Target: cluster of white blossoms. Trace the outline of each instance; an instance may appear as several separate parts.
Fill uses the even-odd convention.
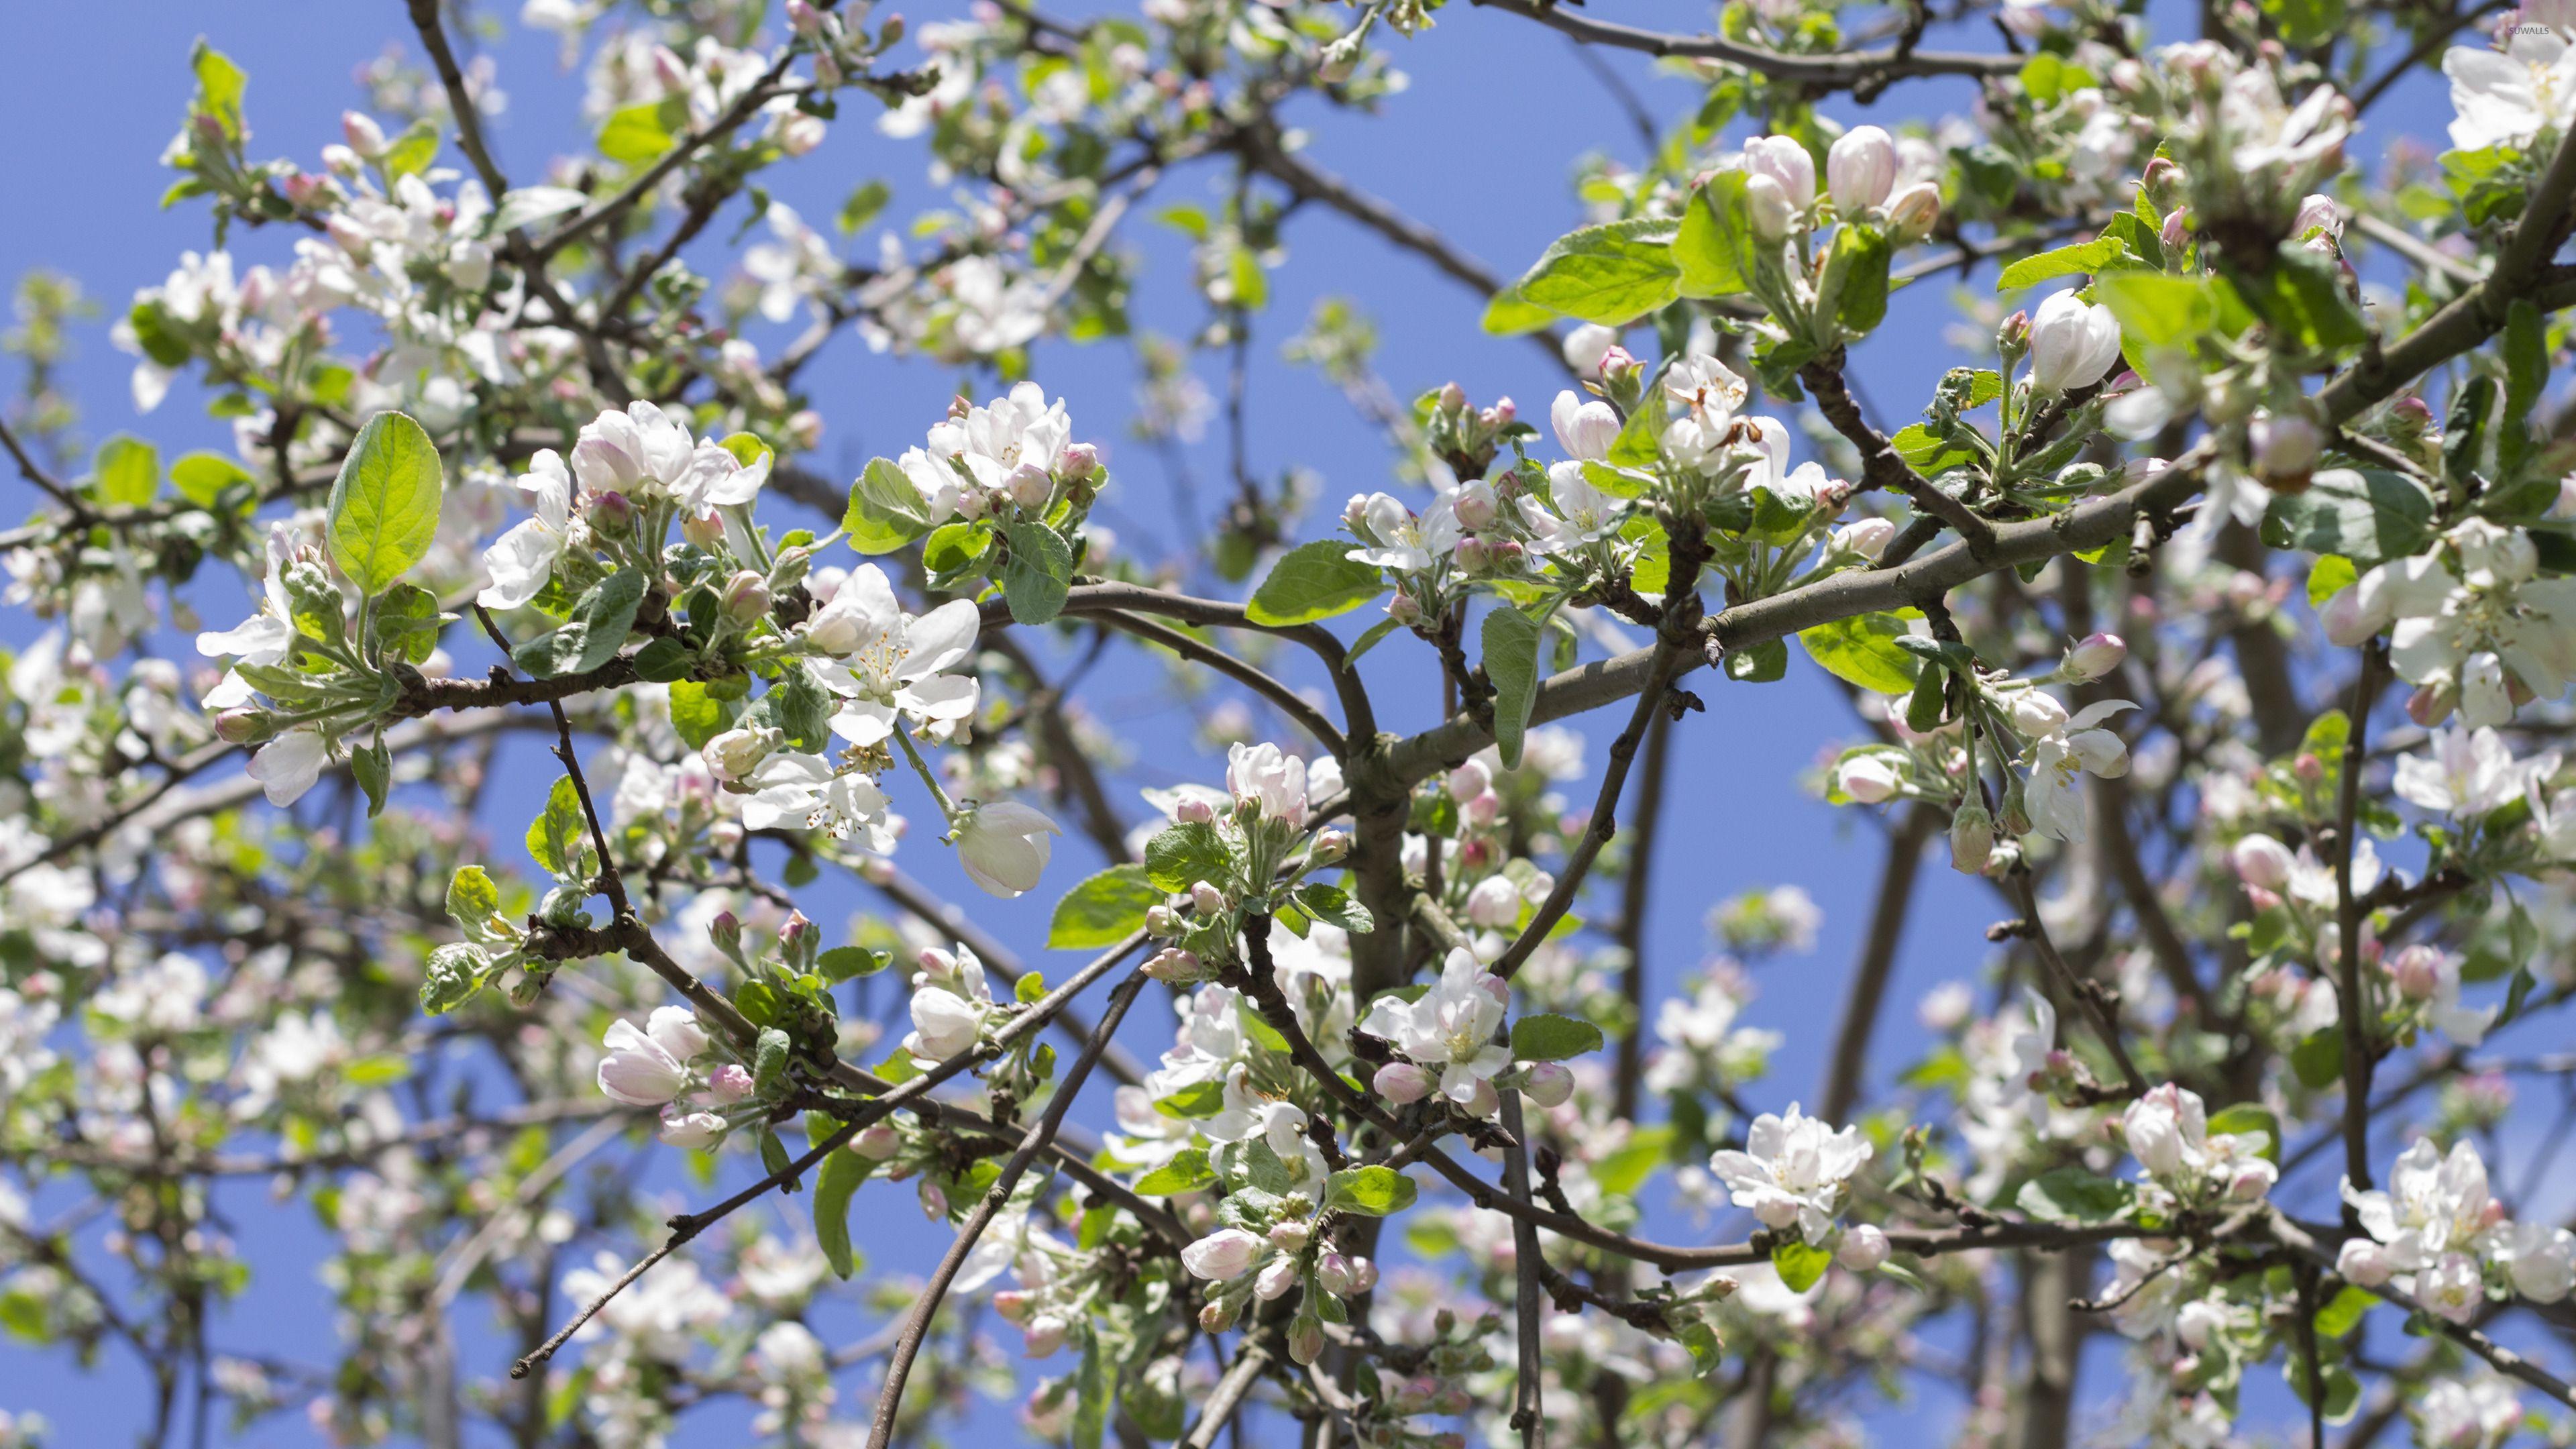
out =
[[[2395,1286],[2432,1312],[2457,1324],[2473,1322],[2491,1299],[2514,1295],[2542,1305],[2559,1303],[2576,1287],[2576,1233],[2546,1222],[2514,1222],[2490,1191],[2486,1166],[2473,1143],[2460,1139],[2445,1154],[2428,1138],[2419,1138],[2391,1167],[2386,1188],[2363,1191],[2346,1181],[2341,1190],[2367,1235],[2346,1239],[2337,1255],[2338,1272],[2360,1287]]]
[[[659,1137],[668,1145],[686,1148],[712,1148],[734,1123],[725,1111],[751,1099],[754,1087],[752,1073],[739,1062],[724,1059],[713,1038],[686,1007],[667,1006],[655,1009],[642,1029],[623,1017],[611,1023],[604,1037],[605,1054],[595,1071],[598,1088],[612,1100],[632,1107],[660,1109]]]
[[[2278,1179],[2278,1169],[2266,1153],[2280,1147],[2263,1133],[2210,1133],[2204,1101],[2195,1092],[2167,1083],[2151,1089],[2128,1106],[2120,1122],[2120,1137],[2142,1169],[2142,1178],[2166,1210],[2189,1209],[2220,1203],[2245,1204],[2264,1199]]]
[[[1015,509],[1033,516],[1044,514],[1063,491],[1092,479],[1098,472],[1098,453],[1088,444],[1075,444],[1063,401],[1049,401],[1038,383],[1022,381],[1005,396],[976,407],[959,402],[948,419],[931,427],[925,448],[911,448],[896,461],[902,475],[918,491],[930,523],[1012,516]]]
[[[998,1011],[981,960],[961,942],[954,953],[934,947],[922,949],[917,956],[909,1013],[915,1029],[902,1042],[902,1048],[923,1066],[933,1066],[974,1049]]]
[[[2539,574],[2537,551],[2528,532],[2472,517],[2450,528],[2432,551],[2379,563],[2327,602],[2321,613],[2328,637],[2338,645],[2353,646],[2388,632],[2390,661],[2399,676],[2418,687],[2407,710],[2424,725],[2440,724],[2456,710],[2468,726],[2487,727],[2509,723],[2522,703],[2561,696],[2576,673],[2576,577]]]

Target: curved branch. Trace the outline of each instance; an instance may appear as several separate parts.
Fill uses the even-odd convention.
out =
[[[1777,80],[1803,81],[1830,89],[1881,86],[1896,79],[1935,76],[1998,77],[2017,73],[2024,59],[2011,55],[1908,50],[1902,46],[1876,50],[1808,55],[1784,53],[1707,34],[1688,36],[1649,31],[1589,18],[1561,6],[1530,0],[1474,0],[1475,4],[1530,19],[1584,43],[1637,51],[1658,57],[1711,59],[1741,66]]]

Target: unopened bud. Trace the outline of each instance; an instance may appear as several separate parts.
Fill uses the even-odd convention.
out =
[[[704,514],[682,518],[681,529],[684,539],[702,550],[712,551],[725,537],[724,521],[711,511]]]
[[[1180,928],[1179,918],[1167,904],[1159,902],[1147,909],[1144,924],[1149,935],[1159,938],[1166,938],[1176,935]]]
[[[1996,337],[1998,349],[2009,354],[2016,354],[2027,348],[2031,329],[2031,321],[2027,310],[2017,310],[2000,324]]]
[[[1194,909],[1199,915],[1212,917],[1223,913],[1227,907],[1226,896],[1213,883],[1203,880],[1193,884],[1190,892]]]
[[[1344,858],[1348,853],[1352,842],[1349,833],[1336,829],[1328,829],[1318,834],[1309,850],[1309,863],[1320,866],[1333,864]]]
[[[1430,1092],[1434,1084],[1434,1076],[1421,1066],[1408,1062],[1392,1062],[1380,1067],[1373,1076],[1372,1085],[1378,1095],[1398,1105],[1405,1105],[1419,1100]]]
[[[274,716],[266,710],[249,706],[224,709],[215,716],[214,730],[219,739],[231,744],[259,744],[271,739],[278,732]]]
[[[1525,1071],[1522,1091],[1527,1100],[1543,1109],[1551,1109],[1563,1104],[1572,1095],[1575,1085],[1574,1073],[1561,1062],[1545,1061],[1531,1064]]]
[[[1939,221],[1941,213],[1940,193],[1936,184],[1927,181],[1916,183],[1897,192],[1887,203],[1888,226],[1891,242],[1900,246],[1920,241],[1930,235]]]
[[[709,1091],[719,1102],[732,1103],[747,1099],[754,1093],[755,1081],[751,1072],[739,1064],[729,1063],[715,1070],[709,1077]]]
[[[2124,641],[2118,635],[2097,631],[2077,643],[2070,651],[2067,661],[2067,673],[2076,680],[2098,679],[2120,666],[2128,652]]]
[[[1491,549],[1483,539],[1471,536],[1460,541],[1455,547],[1453,554],[1456,565],[1462,572],[1473,575],[1483,573],[1490,567],[1492,560]]]
[[[1874,1225],[1856,1224],[1846,1229],[1835,1253],[1836,1263],[1850,1271],[1864,1273],[1872,1271],[1884,1264],[1890,1255],[1891,1245],[1885,1233]]]
[[[1454,381],[1446,384],[1439,390],[1437,400],[1439,411],[1453,415],[1464,411],[1467,406],[1467,399],[1462,387]]]
[[[1992,856],[1994,841],[1994,822],[1989,812],[1980,805],[1963,805],[1954,816],[1950,831],[1953,869],[1965,874],[1982,874]]]
[[[859,1132],[849,1146],[860,1157],[873,1161],[884,1161],[894,1156],[901,1146],[899,1135],[894,1126],[880,1121]]]
[[[1065,447],[1059,458],[1058,472],[1067,483],[1080,483],[1090,480],[1101,468],[1097,446],[1089,443],[1076,443]]]
[[[1288,1339],[1288,1348],[1291,1359],[1301,1366],[1310,1365],[1320,1356],[1325,1341],[1320,1319],[1310,1313],[1301,1313],[1292,1323]]]
[[[1492,525],[1496,519],[1499,505],[1492,486],[1482,480],[1475,480],[1461,485],[1453,505],[1459,525],[1472,531],[1482,530]]]
[[[1388,617],[1400,626],[1409,627],[1418,622],[1423,616],[1422,606],[1410,593],[1398,592],[1390,598],[1385,611]]]
[[[1187,825],[1203,825],[1215,823],[1217,812],[1212,802],[1202,797],[1193,795],[1182,799],[1175,807],[1175,817],[1181,823]]]
[[[2389,973],[2400,994],[2408,1000],[2419,1002],[2431,1000],[2438,992],[2443,978],[2441,952],[2435,947],[2416,943],[2401,950],[2388,965]]]
[[[1015,505],[1034,514],[1044,509],[1053,493],[1054,480],[1044,469],[1025,463],[1011,471],[1004,488]]]
[[[2249,425],[2247,435],[2254,472],[2268,485],[2280,491],[2296,491],[2306,487],[2321,451],[2322,436],[2316,425],[2304,417],[2295,415],[2258,417]]]
[[[1170,984],[1191,984],[1201,979],[1204,973],[1202,959],[1193,952],[1182,948],[1168,948],[1147,959],[1142,968],[1147,977]]]
[[[590,520],[594,531],[607,536],[622,537],[631,530],[635,516],[634,504],[621,492],[612,490],[601,494],[592,500],[589,509]]]
[[[361,157],[372,160],[382,154],[387,146],[387,138],[379,123],[364,112],[350,110],[343,113],[342,120],[344,138],[349,147]]]
[[[722,603],[725,618],[738,625],[748,625],[766,616],[772,606],[772,597],[766,581],[760,574],[745,570],[736,573],[728,582]]]

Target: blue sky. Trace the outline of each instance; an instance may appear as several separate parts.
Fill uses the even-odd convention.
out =
[[[0,185],[14,224],[0,228],[0,280],[41,265],[74,274],[110,316],[210,235],[201,210],[156,206],[168,178],[156,159],[183,111],[188,45],[201,32],[248,70],[252,153],[312,159],[361,95],[351,72],[407,32],[400,6],[267,0],[219,6],[122,0],[112,4],[12,6],[13,80],[0,94]],[[1702,911],[1737,891],[1787,882],[1806,887],[1827,912],[1817,952],[1763,970],[1751,1021],[1786,1033],[1773,1078],[1748,1094],[1764,1107],[1811,1095],[1879,866],[1878,833],[1806,796],[1797,779],[1824,747],[1853,733],[1839,688],[1800,658],[1782,683],[1755,687],[1694,678],[1709,707],[1677,732],[1670,830],[1661,842],[1648,952],[1656,997],[1710,954]],[[1506,276],[1576,220],[1567,180],[1586,149],[1637,145],[1615,101],[1551,32],[1493,12],[1453,4],[1433,32],[1395,50],[1414,84],[1373,121],[1302,107],[1315,161],[1431,223]],[[1317,208],[1294,219],[1255,358],[1248,418],[1254,470],[1314,469],[1326,503],[1389,484],[1388,458],[1373,432],[1318,375],[1280,362],[1277,349],[1323,294],[1354,296],[1378,322],[1381,372],[1404,397],[1455,378],[1480,402],[1508,392],[1534,417],[1561,383],[1525,343],[1480,334],[1482,299]],[[251,1293],[215,1330],[218,1346],[322,1359],[330,1342],[329,1299],[312,1275],[322,1247],[304,1207],[274,1205],[252,1184],[224,1198],[256,1271]],[[989,393],[988,382],[932,365],[888,362],[845,340],[806,376],[829,433],[816,461],[843,478],[867,457],[913,443],[955,390]],[[1975,977],[1988,952],[1981,929],[2002,912],[1988,891],[1929,861],[1873,1062],[1880,1083],[1907,1059],[1914,1001],[1939,980]],[[1123,433],[1137,374],[1125,350],[1045,345],[1035,375],[1069,402],[1078,435],[1107,445],[1120,514],[1148,525],[1167,511],[1163,468]],[[66,1445],[119,1442],[139,1423],[143,1378],[113,1355],[90,1380],[13,1347],[0,1360],[0,1408],[42,1410]],[[579,78],[557,72],[551,39],[514,34],[498,53],[510,107],[492,128],[505,170],[530,180],[546,155],[578,147]],[[68,376],[90,441],[130,428],[173,450],[228,441],[185,384],[158,413],[138,420],[127,401],[127,359],[108,347],[103,320],[81,328]],[[1103,673],[1092,699],[1145,762],[1119,797],[1134,815],[1133,785],[1216,778],[1220,765],[1190,758],[1192,713],[1143,668]],[[1870,397],[1893,428],[1954,358],[1935,342],[1948,317],[1943,280],[1900,294],[1889,324],[1858,353]],[[909,202],[930,199],[917,146],[881,138],[860,118],[775,181],[775,192],[819,222],[857,182],[883,176]],[[919,834],[902,861],[1052,972],[1068,969],[1038,949],[1052,890],[1002,905],[976,897],[934,842]],[[1136,301],[1143,324],[1176,335],[1199,321],[1177,240],[1148,223],[1131,231],[1153,263]],[[1434,716],[1425,657],[1390,642],[1365,667],[1391,728],[1419,727]],[[938,1239],[890,1194],[871,1253],[880,1263],[935,1250]],[[1963,82],[1917,82],[1894,90],[1874,113],[1883,120],[1965,106]],[[1619,55],[1608,58],[1660,115],[1689,104],[1689,87]],[[1218,173],[1183,170],[1164,182],[1153,207],[1219,197]],[[826,883],[805,908],[832,928],[866,901]],[[1067,842],[1048,883],[1059,890],[1096,866],[1084,845]],[[277,260],[289,243],[275,234],[235,237],[238,261]],[[2390,111],[2442,115],[2437,87],[2417,81]],[[1223,476],[1221,429],[1191,457],[1202,480]],[[1701,20],[1697,7],[1667,3],[1640,20],[1686,29]],[[732,1443],[739,1420],[694,1424],[682,1443]],[[304,1443],[301,1423],[278,1419],[246,1442]],[[488,1374],[505,1355],[468,1331],[468,1361]],[[23,615],[0,614],[0,642],[23,643],[37,627]],[[518,821],[492,822],[502,858],[516,861]],[[1616,722],[1580,721],[1597,763]],[[1150,1054],[1162,1021],[1130,1026],[1129,1046]],[[14,520],[32,495],[12,477],[0,489]],[[512,765],[540,787],[548,764],[531,750]],[[221,586],[205,602],[218,627],[233,602]]]

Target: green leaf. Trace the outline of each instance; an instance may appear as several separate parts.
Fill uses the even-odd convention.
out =
[[[236,143],[245,139],[246,131],[241,102],[246,86],[246,74],[222,52],[214,49],[201,38],[196,41],[191,57],[191,67],[199,85],[193,109],[196,114],[214,117],[228,139]]]
[[[667,152],[674,142],[673,133],[664,120],[665,102],[657,101],[628,106],[611,114],[599,135],[598,146],[601,154],[609,159],[631,167],[647,165]]]
[[[1001,583],[1012,618],[1022,625],[1049,623],[1061,613],[1071,585],[1073,558],[1070,546],[1054,528],[1035,521],[1019,520],[1009,523],[1006,532],[1011,554]]]
[[[138,302],[129,310],[128,321],[144,354],[157,364],[173,368],[184,366],[191,360],[192,350],[186,339],[180,335],[175,322],[159,302]]]
[[[642,571],[630,567],[619,569],[584,592],[566,623],[553,633],[522,643],[512,657],[532,674],[542,677],[586,672],[600,668],[618,653],[632,627],[646,586]]]
[[[1524,301],[1593,323],[1622,324],[1668,304],[1677,296],[1680,271],[1671,249],[1676,227],[1670,220],[1640,218],[1580,229],[1554,242],[1516,287]]]
[[[870,461],[853,484],[842,526],[854,550],[865,555],[881,555],[902,549],[931,531],[933,524],[921,492],[894,462],[880,458]]]
[[[2326,1339],[2339,1339],[2351,1333],[2371,1309],[2383,1301],[2374,1294],[2357,1286],[2347,1283],[2325,1304],[2317,1310],[2313,1322],[2318,1337]]]
[[[468,943],[447,943],[433,949],[425,965],[419,996],[423,1011],[432,1015],[443,1014],[468,1001],[480,991],[487,966],[485,954],[480,948]]]
[[[760,1031],[755,1043],[753,1072],[756,1092],[766,1099],[784,1083],[789,1067],[793,1041],[783,1029],[768,1026]]]
[[[350,750],[350,764],[353,777],[360,786],[368,801],[368,818],[372,819],[381,814],[390,785],[391,763],[390,755],[380,735],[367,744]]]
[[[1845,328],[1864,334],[1878,327],[1885,317],[1890,289],[1889,270],[1893,249],[1887,237],[1872,226],[1848,224],[1838,228],[1829,259],[1829,275],[1837,278],[1836,314]]]
[[[1506,769],[1519,769],[1527,725],[1533,710],[1538,682],[1538,647],[1544,632],[1544,624],[1508,604],[1494,608],[1485,616],[1481,628],[1482,664],[1496,693],[1493,702],[1494,732],[1501,762]]]
[[[846,1145],[826,1154],[818,1168],[811,1206],[817,1239],[834,1274],[845,1281],[856,1271],[848,1220],[854,1194],[873,1172],[875,1162],[847,1149]]]
[[[691,749],[702,749],[714,736],[730,726],[731,718],[727,702],[717,697],[708,684],[688,679],[672,683],[670,691],[670,714],[675,729]]]
[[[2358,347],[2368,338],[2365,324],[2344,290],[2338,263],[2294,241],[2282,242],[2271,265],[2256,274],[2229,267],[2226,278],[2243,302],[2268,323],[2276,341],[2303,351],[2327,351]]]
[[[2341,1081],[2343,1073],[2344,1044],[2339,1026],[2328,1026],[2308,1034],[2291,1051],[2291,1062],[2294,1072],[2302,1084],[2312,1090],[2320,1090]]]
[[[389,143],[382,158],[382,163],[390,177],[397,179],[426,171],[437,153],[440,143],[438,130],[434,124],[426,120],[415,122]]]
[[[2345,28],[2347,16],[2345,0],[2261,0],[2260,10],[2276,26],[2281,42],[2294,49],[2305,50],[2319,46],[2339,37]]]
[[[2534,446],[2532,422],[2548,380],[2549,359],[2546,322],[2529,298],[2518,298],[2510,304],[2501,349],[2506,371],[2505,399],[2497,434],[2496,459],[2498,476],[2510,480],[2518,477]]]
[[[2358,568],[2419,552],[2433,537],[2436,502],[2429,492],[2402,474],[2381,470],[2327,469],[2315,474],[2307,491],[2273,496],[2264,519],[2264,538],[2276,546],[2344,556]]]
[[[2111,308],[2121,325],[2125,353],[2133,364],[2150,351],[2182,347],[2212,329],[2216,309],[2206,280],[2137,271],[2101,275],[2092,286],[2097,301]]]
[[[1326,1185],[1327,1205],[1371,1217],[1385,1217],[1411,1206],[1418,1194],[1417,1186],[1402,1173],[1380,1164],[1333,1172]]]
[[[485,868],[478,864],[459,867],[453,874],[445,898],[445,912],[462,929],[470,932],[487,923],[500,911],[500,898],[498,890]]]
[[[1074,1377],[1075,1407],[1069,1432],[1071,1449],[1102,1449],[1117,1377],[1110,1366],[1098,1332],[1089,1332],[1082,1335],[1082,1355]]]
[[[1385,591],[1379,567],[1348,558],[1352,546],[1348,540],[1324,539],[1300,545],[1280,557],[1246,604],[1246,616],[1257,625],[1281,627],[1318,621],[1357,609]]]
[[[836,218],[836,226],[845,235],[854,235],[878,215],[892,199],[892,191],[884,181],[873,179],[855,188],[843,204]]]
[[[2105,1178],[2078,1166],[2056,1168],[2024,1184],[2015,1198],[2019,1209],[2030,1216],[2046,1222],[2093,1224],[2123,1220],[2135,1209],[2135,1189],[2131,1184]]]
[[[1374,930],[1374,918],[1368,909],[1335,885],[1312,881],[1299,887],[1295,894],[1297,905],[1313,918],[1342,928],[1354,934],[1366,934]]]
[[[426,555],[436,536],[443,500],[443,472],[439,455],[424,428],[402,412],[379,412],[366,423],[350,447],[328,497],[327,544],[334,563],[366,595],[380,594]]]
[[[1720,667],[1729,679],[1745,683],[1763,683],[1776,681],[1786,676],[1787,654],[1785,641],[1774,639],[1727,652]]]
[[[1146,1174],[1134,1184],[1134,1191],[1141,1196],[1170,1196],[1203,1188],[1217,1182],[1205,1151],[1194,1147],[1183,1149],[1164,1165]]]
[[[1821,1280],[1832,1261],[1832,1254],[1824,1248],[1809,1245],[1801,1239],[1791,1239],[1774,1244],[1772,1251],[1772,1262],[1783,1283],[1790,1291],[1802,1293]]]
[[[95,456],[96,494],[106,504],[124,507],[142,507],[152,502],[160,487],[161,473],[157,449],[148,442],[120,433],[101,445]]]
[[[1955,468],[1970,466],[1978,462],[1978,455],[1966,447],[1952,444],[1945,435],[1926,424],[1917,423],[1902,429],[1891,438],[1891,443],[1901,457],[1920,474],[1930,478]]]
[[[2124,267],[2136,267],[2144,265],[2119,238],[2106,235],[2087,242],[2062,246],[2015,262],[2004,268],[1997,279],[1998,293],[2016,291],[2062,276],[2095,274]]]
[[[2325,1421],[2330,1424],[2340,1424],[2349,1420],[2357,1410],[2361,1396],[2361,1384],[2349,1369],[2341,1363],[2321,1364],[2322,1396],[2311,1386],[2308,1361],[2305,1354],[2295,1352],[2285,1355],[2282,1376],[2303,1403],[2321,1404]]]
[[[1555,319],[1557,314],[1522,298],[1517,286],[1495,293],[1481,319],[1481,328],[1490,335],[1521,335],[1548,327]]]
[[[2306,586],[2306,596],[2311,607],[2318,607],[2357,581],[2358,572],[2352,560],[2337,554],[2328,553],[2320,556],[2311,571]]]
[[[817,969],[827,981],[836,984],[848,980],[872,976],[886,969],[891,964],[892,952],[851,946],[842,946],[823,950],[817,958]]]
[[[2278,1165],[2282,1144],[2281,1133],[2277,1117],[2269,1110],[2251,1102],[2235,1104],[2212,1115],[2207,1119],[2207,1129],[2211,1134],[2254,1135],[2263,1139],[2259,1155]]]
[[[1513,1059],[1524,1061],[1549,1061],[1562,1060],[1600,1049],[1606,1041],[1602,1029],[1591,1021],[1550,1013],[1523,1015],[1512,1023],[1510,1039]]]
[[[648,641],[634,658],[634,664],[639,678],[647,682],[670,684],[685,680],[696,664],[695,653],[679,637],[661,636]]]
[[[587,844],[587,824],[576,786],[568,776],[554,780],[545,808],[529,828],[524,841],[531,857],[557,879],[575,879]]]
[[[1797,639],[1814,661],[1833,675],[1859,687],[1883,694],[1903,694],[1913,689],[1920,667],[1919,661],[1892,641],[1910,635],[1906,620],[1897,613],[1864,614],[1815,626],[1799,633]]]
[[[1720,171],[1691,198],[1671,245],[1671,255],[1679,271],[1679,290],[1682,297],[1703,298],[1742,293],[1750,288],[1757,256],[1757,242],[1745,198],[1746,173],[1740,170]]]
[[[407,582],[394,584],[378,601],[374,616],[377,641],[386,657],[401,659],[415,665],[424,664],[437,648],[439,632],[445,620],[432,593],[416,585]]]
[[[1087,878],[1061,898],[1053,911],[1046,945],[1051,949],[1100,949],[1116,943],[1141,927],[1147,910],[1162,899],[1165,892],[1154,884],[1145,865],[1120,864]]]
[[[1202,879],[1223,884],[1234,876],[1234,859],[1225,838],[1212,823],[1179,823],[1166,828],[1147,841],[1145,865],[1151,884],[1164,891],[1185,891]]]

